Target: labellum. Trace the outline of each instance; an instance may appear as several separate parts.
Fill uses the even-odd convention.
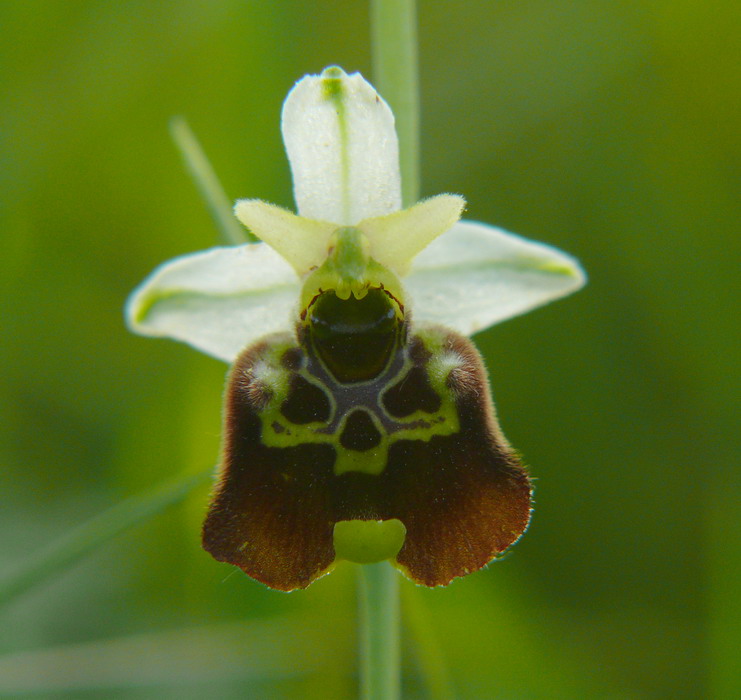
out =
[[[398,276],[369,256],[367,241],[357,228],[343,227],[332,236],[327,260],[306,277],[301,294],[301,308],[295,333],[274,334],[242,351],[230,372],[226,394],[223,455],[220,479],[203,529],[203,546],[217,559],[239,566],[250,576],[274,588],[287,591],[305,587],[332,568],[338,557],[364,563],[389,559],[414,582],[437,587],[484,566],[518,539],[529,524],[531,481],[498,427],[481,358],[469,339],[442,326],[412,323]]]

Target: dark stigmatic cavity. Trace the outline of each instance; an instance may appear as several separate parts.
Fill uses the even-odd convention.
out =
[[[399,337],[400,322],[397,316],[396,304],[386,292],[380,289],[372,289],[361,300],[352,296],[345,300],[341,299],[332,291],[321,294],[308,310],[308,322],[310,338],[318,355],[339,382],[348,383],[367,381],[379,375],[386,366]]]

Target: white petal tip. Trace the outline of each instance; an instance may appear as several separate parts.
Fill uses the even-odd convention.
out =
[[[347,75],[345,71],[339,66],[336,65],[332,65],[327,67],[322,71],[321,76],[322,78],[335,79],[341,78]]]
[[[441,323],[469,335],[577,291],[586,283],[586,274],[576,259],[551,246],[534,242],[478,222],[461,221],[419,255],[406,282],[414,307],[416,319]]]
[[[569,293],[582,288],[587,283],[588,278],[586,273],[578,260],[563,252],[557,249],[553,248],[554,254],[559,257],[544,261],[539,267],[540,271],[552,273],[571,279],[571,283],[568,287]]]
[[[370,84],[358,73],[348,74],[337,66],[330,66],[319,75],[309,75],[298,81],[286,99],[282,113],[282,132],[292,171],[295,197],[299,214],[308,218],[330,221],[339,225],[353,225],[365,218],[391,213],[401,207],[401,195],[397,140],[392,111]]]

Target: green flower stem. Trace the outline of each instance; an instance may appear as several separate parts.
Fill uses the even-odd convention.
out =
[[[419,111],[416,12],[414,0],[371,0],[371,37],[373,64],[373,82],[394,113],[399,141],[403,207],[410,206],[419,199]],[[365,700],[394,700],[400,696],[399,591],[399,574],[386,562],[362,566],[359,574],[361,649],[361,685]]]
[[[226,195],[214,170],[185,118],[181,117],[172,117],[170,124],[171,135],[180,152],[187,169],[191,175],[201,195],[207,204],[224,242],[229,245],[238,245],[248,242],[256,242],[257,238],[248,232],[239,224],[232,211],[232,203]]]
[[[185,498],[193,489],[210,479],[214,468],[201,473],[182,475],[143,494],[139,494],[121,502],[67,533],[22,563],[15,569],[0,577],[0,606],[64,570],[114,537],[131,527],[146,520]]]
[[[421,675],[426,682],[429,700],[454,700],[456,696],[446,661],[428,609],[423,598],[423,592],[419,587],[411,586],[402,586],[403,619],[404,627],[409,632]]]
[[[366,700],[394,700],[400,696],[400,680],[399,665],[400,653],[399,630],[399,574],[386,562],[359,566],[360,619],[361,639],[361,681],[362,697]]]
[[[403,206],[410,206],[420,199],[419,139],[419,101],[416,8],[416,0],[371,0],[371,30],[374,85],[389,104],[395,116],[396,128],[399,139]]]

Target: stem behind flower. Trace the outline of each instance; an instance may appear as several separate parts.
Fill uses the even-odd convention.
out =
[[[399,665],[400,655],[399,632],[399,575],[386,561],[375,564],[362,565],[359,569],[358,583],[360,598],[361,656],[364,662],[361,669],[361,683],[362,697],[366,700],[392,700],[400,696],[400,680]]]
[[[371,35],[374,81],[376,87],[394,112],[399,143],[403,206],[407,207],[419,200],[419,106],[416,17],[415,0],[371,0]],[[361,646],[361,684],[363,697],[367,700],[395,700],[400,694],[399,595],[399,581],[397,572],[386,562],[361,566],[359,575]]]
[[[403,207],[411,206],[420,199],[418,54],[417,47],[416,0],[371,0],[371,29],[373,72],[373,83],[390,106],[395,116],[396,128],[399,140]]]

